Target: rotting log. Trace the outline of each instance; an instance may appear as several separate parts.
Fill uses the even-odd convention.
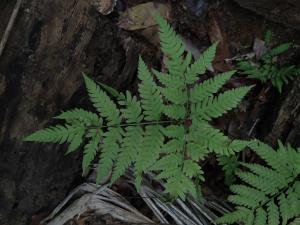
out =
[[[267,18],[268,19],[272,21],[277,22],[296,29],[300,30],[300,17],[299,13],[300,9],[300,1],[298,0],[233,0],[236,2],[241,6]]]
[[[276,111],[274,118],[271,124],[271,129],[265,137],[265,141],[272,144],[272,145],[276,145],[278,139],[284,142],[289,143],[294,147],[300,147],[300,100],[299,102],[300,96],[300,79],[298,78],[293,81],[293,84],[289,86],[291,87],[282,100],[274,103],[281,106]]]
[[[49,119],[54,116],[61,110],[78,104],[85,96],[80,72],[97,73],[99,79],[107,81],[114,86],[123,85],[130,70],[122,73],[122,69],[126,63],[125,57],[126,53],[122,47],[116,27],[105,17],[98,15],[94,8],[85,0],[24,0],[0,60],[0,133],[0,225],[18,225],[29,224],[31,215],[43,213],[60,202],[80,175],[81,171],[81,156],[78,152],[66,157],[64,146],[51,145],[32,143],[23,143],[22,138],[32,132],[49,124]],[[0,14],[1,18],[0,27],[0,35],[3,31],[16,1],[5,0],[0,2]],[[124,76],[119,80],[119,74]],[[137,57],[134,53],[132,57]]]

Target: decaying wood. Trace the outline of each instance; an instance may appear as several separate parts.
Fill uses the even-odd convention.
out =
[[[272,129],[266,137],[265,140],[270,143],[274,146],[277,144],[277,140],[279,139],[283,141],[291,144],[295,147],[300,147],[300,101],[299,103],[300,95],[300,79],[298,78],[293,82],[291,89],[286,96],[282,101],[281,106],[278,111],[276,118],[273,123]]]
[[[300,2],[297,0],[235,0],[239,5],[265,17],[273,21],[284,24],[284,25],[295,28],[299,30],[300,28],[300,17],[299,13],[300,7]]]
[[[100,188],[93,184],[83,184],[77,188],[77,191],[70,194],[67,198],[69,201],[75,194],[79,194],[76,192],[83,191],[85,193],[76,200],[69,206],[64,210],[57,215],[52,213],[51,216],[46,218],[43,223],[50,225],[63,225],[68,221],[83,214],[88,211],[91,211],[99,215],[109,215],[113,218],[127,223],[139,223],[143,224],[148,223],[154,223],[153,221],[144,216],[137,210],[133,207],[121,196],[115,192],[105,187],[104,188]],[[60,204],[58,207],[59,210],[54,210],[58,213],[60,209],[65,206],[68,201],[64,201],[64,204]]]
[[[16,19],[18,13],[21,6],[23,0],[17,0],[16,4],[9,20],[8,24],[0,42],[0,58],[2,54],[2,53],[4,49],[10,34]]]
[[[129,203],[124,197],[131,197],[129,196],[125,196],[123,197],[105,185],[99,187],[93,183],[84,183],[72,191],[61,204],[58,205],[54,210],[42,223],[46,225],[63,225],[75,218],[75,220],[89,212],[94,215],[98,215],[101,218],[108,216],[114,220],[127,224],[133,224],[137,223],[144,224],[155,224],[153,219],[148,218],[142,214]],[[153,181],[153,177],[150,173],[143,177],[140,193],[137,194],[136,198],[142,198],[151,210],[160,223],[165,224],[188,225],[208,225],[215,224],[215,220],[218,216],[230,211],[231,209],[223,202],[204,198],[199,201],[189,197],[188,196],[185,202],[179,199],[173,202],[166,202],[162,201],[162,196],[161,189],[155,191],[155,187],[151,185],[148,179]],[[126,176],[129,179],[124,179],[123,182],[133,185],[134,183],[134,179],[131,172],[127,171]],[[163,182],[155,181],[160,183],[163,187]]]
[[[97,11],[104,15],[106,15],[112,12],[116,4],[117,0],[92,0],[92,4],[96,7]]]
[[[97,75],[99,79],[111,81],[111,85],[117,84],[124,65],[125,52],[119,39],[116,27],[106,18],[96,19],[100,16],[89,1],[83,0],[53,1],[47,0],[28,0],[22,5],[0,60],[0,122],[0,221],[0,225],[15,225],[26,224],[32,215],[43,209],[48,210],[60,202],[77,177],[80,177],[81,154],[75,153],[65,157],[65,146],[60,146],[31,143],[24,143],[22,140],[24,136],[48,124],[50,119],[64,109],[71,106],[79,106],[87,95],[83,91],[82,72]],[[5,7],[4,3],[12,5],[11,1],[1,2],[0,15],[11,15],[10,7]],[[126,81],[126,77],[122,77],[122,82]],[[3,29],[2,22],[0,28]]]

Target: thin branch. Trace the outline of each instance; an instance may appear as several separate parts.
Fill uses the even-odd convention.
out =
[[[5,31],[0,43],[0,58],[2,54],[8,39],[14,24],[18,13],[22,2],[22,0],[17,0],[17,1],[14,8],[8,23]]]

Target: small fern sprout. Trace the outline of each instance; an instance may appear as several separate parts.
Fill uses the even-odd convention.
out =
[[[161,49],[165,56],[165,62],[167,72],[163,73],[153,69],[149,69],[140,56],[138,64],[139,96],[134,96],[128,91],[123,94],[103,84],[98,85],[86,75],[83,76],[87,92],[96,112],[89,112],[83,109],[77,109],[64,112],[55,118],[64,121],[64,125],[59,125],[43,129],[32,134],[25,138],[26,141],[53,142],[61,144],[65,142],[69,143],[69,152],[74,151],[84,144],[83,172],[87,171],[90,164],[93,160],[98,160],[97,179],[98,184],[112,170],[111,183],[115,182],[130,166],[134,167],[135,180],[137,189],[141,186],[142,174],[153,170],[157,175],[157,179],[165,180],[165,192],[172,196],[184,199],[187,193],[197,197],[199,190],[197,181],[204,181],[204,176],[199,161],[204,159],[210,153],[215,153],[221,155],[230,155],[243,149],[249,143],[241,140],[232,140],[211,125],[209,122],[236,107],[251,87],[240,87],[219,93],[219,89],[232,77],[235,71],[226,72],[215,76],[200,83],[200,78],[211,65],[215,55],[217,44],[212,44],[197,60],[193,61],[191,53],[185,51],[181,39],[175,32],[168,22],[157,14],[156,19],[159,29]],[[114,97],[110,98],[108,93]]]
[[[296,223],[297,219],[300,215],[300,183],[299,179],[300,171],[300,149],[296,150],[289,146],[284,146],[279,141],[279,148],[275,151],[269,146],[260,142],[252,141],[250,147],[266,162],[266,166],[257,164],[241,163],[248,171],[237,172],[237,175],[245,184],[231,185],[230,188],[233,194],[229,196],[228,200],[232,203],[236,205],[236,210],[223,216],[216,221],[221,224],[232,224],[236,222],[243,222],[247,225],[283,225]]]
[[[292,81],[295,77],[300,75],[300,68],[298,68],[294,65],[279,65],[276,62],[276,57],[286,52],[293,46],[292,43],[284,43],[270,50],[266,53],[258,60],[256,62],[248,61],[242,61],[237,63],[237,67],[240,72],[245,75],[249,78],[256,79],[260,80],[263,83],[271,82],[272,85],[281,93],[283,85],[288,84],[291,79]],[[265,40],[266,45],[270,45],[269,44],[271,38],[271,34],[269,30],[266,35]]]

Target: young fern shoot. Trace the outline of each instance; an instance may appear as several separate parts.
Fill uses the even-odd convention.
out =
[[[105,85],[98,85],[84,74],[84,79],[89,97],[96,109],[96,113],[80,109],[71,110],[63,113],[55,118],[64,121],[64,125],[53,126],[36,132],[25,138],[26,141],[33,141],[59,143],[69,143],[68,152],[72,152],[85,143],[82,167],[85,173],[91,162],[96,159],[100,162],[97,171],[97,182],[101,181],[112,170],[111,183],[115,182],[125,171],[129,166],[133,165],[137,188],[139,189],[143,173],[153,171],[157,174],[157,178],[165,180],[165,192],[174,197],[185,198],[186,194],[197,196],[198,190],[194,180],[204,180],[203,172],[198,162],[212,152],[222,155],[230,155],[244,148],[247,142],[239,140],[232,140],[211,125],[209,121],[222,115],[235,107],[247,93],[251,87],[242,87],[229,90],[218,94],[219,90],[234,73],[234,71],[222,73],[199,84],[199,76],[203,75],[210,66],[215,55],[217,44],[213,44],[193,63],[191,53],[185,51],[181,40],[170,25],[161,17],[157,14],[156,19],[160,29],[161,49],[166,58],[164,62],[167,68],[167,72],[163,73],[147,67],[140,56],[138,66],[138,78],[140,82],[138,87],[139,97],[134,96],[129,92],[122,94]],[[108,90],[118,101],[113,101],[107,94]]]

